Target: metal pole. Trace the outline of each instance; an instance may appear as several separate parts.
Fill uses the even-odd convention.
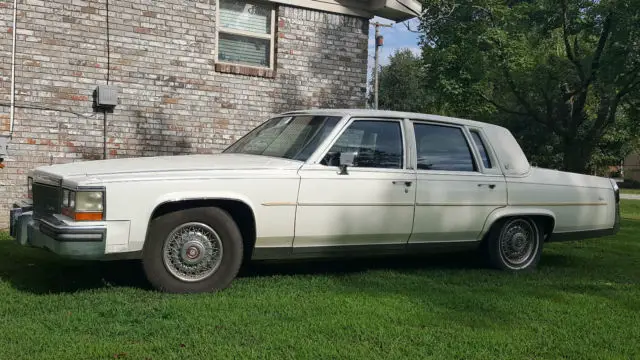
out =
[[[378,110],[378,100],[379,78],[379,47],[382,45],[379,41],[380,34],[379,29],[380,26],[387,27],[392,27],[392,24],[382,24],[378,22],[372,23],[375,27],[375,45],[374,68],[374,109]]]
[[[10,108],[10,118],[9,135],[11,139],[13,133],[15,113],[15,62],[16,48],[17,10],[17,0],[14,0],[13,7],[13,17],[12,34],[13,38],[12,43],[11,73]]]
[[[378,39],[379,33],[379,23],[375,23],[375,51],[374,74],[374,109],[378,110],[378,73],[379,53]]]

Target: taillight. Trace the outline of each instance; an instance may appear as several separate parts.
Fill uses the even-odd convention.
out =
[[[620,202],[620,190],[618,186],[616,181],[612,179],[610,179],[610,181],[612,185],[614,191],[614,195],[616,204]]]

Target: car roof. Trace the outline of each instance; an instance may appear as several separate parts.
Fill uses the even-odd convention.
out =
[[[363,109],[352,108],[342,109],[332,109],[320,108],[318,109],[308,109],[285,112],[279,115],[307,114],[322,115],[331,115],[357,117],[379,117],[402,118],[406,118],[447,123],[486,128],[491,127],[504,128],[500,126],[488,123],[472,120],[460,118],[429,114],[410,112],[406,112],[385,110]]]

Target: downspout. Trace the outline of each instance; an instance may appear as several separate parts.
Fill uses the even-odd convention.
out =
[[[13,5],[13,18],[12,33],[13,37],[12,46],[11,71],[11,78],[10,111],[10,119],[9,134],[9,138],[12,138],[14,126],[15,108],[15,66],[16,44],[16,38],[17,8],[17,0],[14,0]]]

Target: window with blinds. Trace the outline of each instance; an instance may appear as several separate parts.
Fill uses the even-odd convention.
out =
[[[266,68],[272,68],[273,60],[274,7],[268,4],[258,2],[239,0],[218,0],[218,35],[217,58],[218,62]]]

